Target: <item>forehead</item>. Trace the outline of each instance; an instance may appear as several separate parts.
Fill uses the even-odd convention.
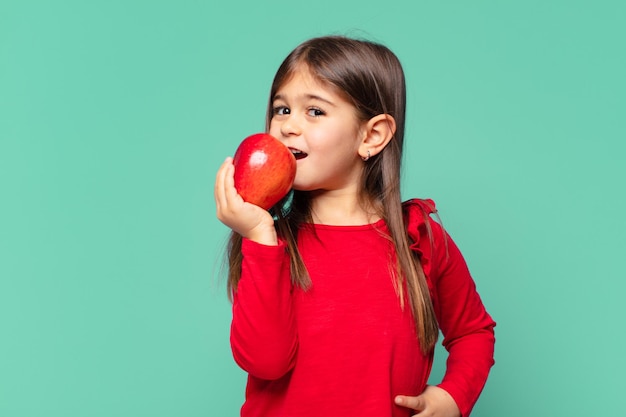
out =
[[[294,90],[323,92],[329,95],[335,95],[344,98],[344,94],[335,86],[328,82],[323,80],[311,70],[309,66],[305,64],[299,64],[288,74],[276,88],[275,95],[282,95],[288,91],[286,90]]]

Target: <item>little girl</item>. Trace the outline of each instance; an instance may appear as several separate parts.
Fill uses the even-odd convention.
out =
[[[405,85],[403,70],[396,56],[388,48],[371,42],[333,36],[312,39],[298,46],[282,63],[272,85],[267,116],[267,130],[291,149],[297,160],[297,172],[291,195],[269,211],[243,201],[234,187],[232,159],[228,157],[217,173],[215,188],[217,218],[233,230],[228,250],[229,270],[229,293],[233,299],[231,342],[234,359],[249,375],[241,417],[331,417],[468,416],[486,381],[493,359],[495,323],[484,308],[460,251],[440,225],[429,217],[437,211],[432,200],[400,200],[400,166],[404,135]],[[444,379],[438,386],[427,386],[439,329],[449,355]]]

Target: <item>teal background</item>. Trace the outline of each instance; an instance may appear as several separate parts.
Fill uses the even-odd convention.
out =
[[[464,252],[486,305],[498,323],[496,363],[474,416],[622,416],[626,349],[623,258],[626,248],[625,143],[625,3],[621,1],[317,1],[313,2],[227,1],[5,1],[0,2],[0,417],[141,416],[235,416],[243,399],[245,376],[232,361],[228,341],[230,313],[219,266],[227,229],[216,220],[211,188],[217,167],[245,136],[263,129],[264,110],[271,79],[281,60],[293,47],[309,37],[332,33],[362,36],[390,45],[404,63],[409,91],[407,147],[403,179],[405,196],[435,198],[444,224]],[[445,357],[439,348],[432,382],[441,376]]]

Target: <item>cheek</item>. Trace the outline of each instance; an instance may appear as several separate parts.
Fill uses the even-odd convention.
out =
[[[280,128],[279,128],[277,123],[270,122],[268,133],[278,139],[280,139]]]

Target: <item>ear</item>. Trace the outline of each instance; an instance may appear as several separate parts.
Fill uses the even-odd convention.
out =
[[[381,152],[390,141],[395,133],[396,129],[396,123],[394,118],[388,114],[380,114],[370,119],[364,126],[363,139],[359,147],[358,153],[364,160]]]

